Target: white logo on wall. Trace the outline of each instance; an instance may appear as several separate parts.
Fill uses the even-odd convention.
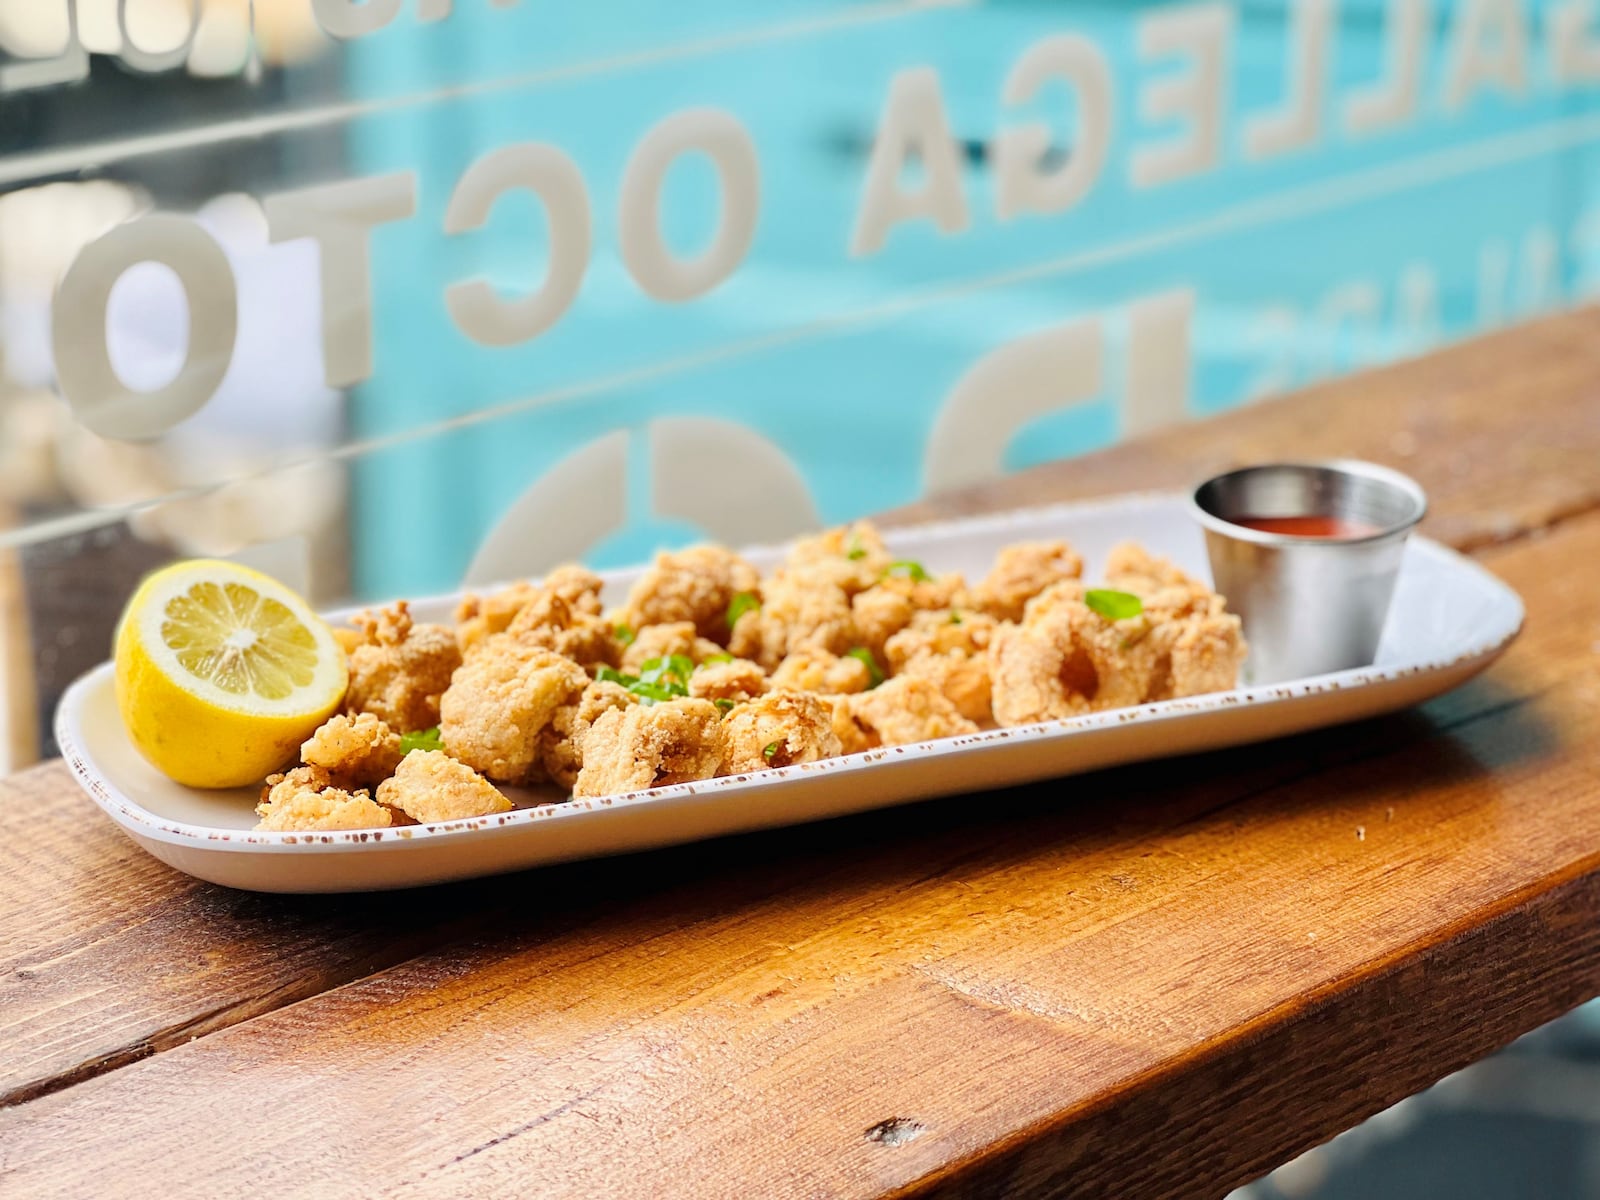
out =
[[[646,428],[651,479],[650,510],[655,517],[687,521],[715,540],[738,546],[780,541],[818,527],[819,516],[802,476],[780,449],[754,431],[737,423],[705,418],[681,417],[656,421]],[[542,574],[550,568],[579,557],[627,524],[629,507],[628,432],[598,438],[545,472],[507,509],[483,541],[464,578],[464,586],[480,586]]]

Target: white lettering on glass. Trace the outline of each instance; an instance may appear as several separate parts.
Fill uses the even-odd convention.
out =
[[[938,75],[931,67],[920,67],[897,73],[892,79],[871,154],[849,252],[853,258],[869,255],[881,250],[891,227],[911,220],[932,220],[943,233],[954,234],[967,228],[970,220],[962,183],[960,155],[948,125]],[[920,161],[925,178],[920,187],[909,191],[900,186],[903,169],[913,156]]]
[[[1292,48],[1285,61],[1285,103],[1280,111],[1253,118],[1245,130],[1245,152],[1253,159],[1265,159],[1313,146],[1321,136],[1326,89],[1329,81],[1331,49],[1337,16],[1337,0],[1300,0],[1294,7],[1289,37]]]
[[[1354,136],[1370,136],[1404,125],[1413,119],[1418,107],[1432,24],[1430,0],[1390,0],[1386,21],[1386,66],[1384,78],[1350,96],[1345,107],[1345,127]]]
[[[373,372],[370,232],[375,226],[411,217],[416,205],[416,178],[411,172],[398,173],[315,186],[270,196],[263,201],[270,241],[274,244],[310,236],[319,245],[325,379],[329,387],[348,387],[369,377]]]
[[[189,0],[190,15],[186,32],[180,43],[172,49],[161,51],[147,51],[136,44],[129,29],[128,16],[129,0],[117,0],[117,19],[121,46],[118,57],[129,67],[140,72],[153,74],[175,69],[184,65],[189,59],[201,21],[201,0]]]
[[[43,88],[79,81],[89,76],[89,56],[80,39],[76,0],[58,0],[66,9],[67,38],[61,52],[54,57],[21,59],[0,64],[0,94]],[[50,0],[29,0],[30,4],[45,4]]]
[[[118,226],[80,251],[61,283],[53,302],[51,340],[58,385],[73,413],[90,430],[106,438],[137,440],[156,438],[199,410],[214,395],[231,362],[237,331],[237,291],[228,258],[213,237],[192,220],[159,212]],[[107,313],[113,287],[126,271],[139,263],[160,263],[174,273],[183,289],[188,315],[187,342],[181,367],[166,385],[150,391],[137,391],[125,385],[112,364],[107,338]]]
[[[1218,2],[1155,10],[1138,18],[1136,37],[1139,57],[1142,63],[1175,55],[1189,60],[1190,69],[1145,83],[1139,93],[1139,114],[1147,122],[1177,121],[1184,127],[1182,133],[1157,145],[1135,149],[1131,159],[1131,179],[1137,187],[1151,187],[1169,183],[1218,168],[1222,160],[1224,123],[1227,109],[1227,77],[1235,16],[1232,6]]]
[[[925,458],[925,490],[932,492],[975,484],[1002,475],[1004,452],[1016,433],[1029,422],[1054,411],[1093,400],[1101,390],[1103,379],[1103,322],[1094,318],[1062,324],[1008,343],[984,355],[957,382],[944,403],[931,432]]]
[[[1551,7],[1546,20],[1546,35],[1552,72],[1557,82],[1568,85],[1593,82],[1600,78],[1600,47],[1591,30],[1593,0],[1566,0]]]
[[[755,145],[746,128],[732,115],[721,110],[695,109],[673,114],[654,127],[637,146],[624,169],[619,206],[619,242],[624,262],[635,281],[648,295],[663,301],[685,301],[703,295],[722,283],[740,264],[753,240],[759,211],[760,177]],[[661,189],[670,166],[680,155],[697,151],[708,156],[717,173],[721,192],[721,216],[710,246],[696,258],[678,258],[662,237],[659,219]]]
[[[1445,72],[1444,103],[1449,110],[1459,110],[1478,92],[1487,88],[1496,88],[1512,96],[1520,96],[1526,92],[1528,84],[1528,34],[1522,0],[1463,0],[1460,8],[1456,10]]]
[[[1196,300],[1193,289],[1182,289],[1143,298],[1131,305],[1128,314],[1129,329],[1122,427],[1124,437],[1137,436],[1188,420],[1191,381],[1191,326]]]
[[[444,215],[445,234],[457,235],[481,228],[501,194],[521,188],[536,194],[545,209],[548,226],[548,264],[544,281],[538,288],[515,300],[502,299],[484,278],[452,284],[445,292],[446,307],[458,329],[481,345],[506,346],[528,341],[555,324],[572,304],[584,277],[591,246],[591,211],[584,181],[577,164],[559,148],[533,143],[522,143],[495,150],[472,163],[460,178]]]
[[[1049,171],[1042,164],[1051,146],[1051,131],[1042,121],[998,133],[993,143],[998,216],[1003,222],[1026,212],[1046,214],[1064,211],[1083,199],[1098,180],[1106,161],[1113,130],[1113,79],[1107,58],[1090,40],[1074,35],[1055,35],[1032,45],[1019,59],[1003,84],[1002,102],[1007,105],[1027,104],[1046,82],[1057,78],[1073,89],[1078,102],[1077,134],[1068,143],[1063,164]]]
[[[331,37],[342,39],[354,39],[376,32],[391,23],[401,10],[402,0],[311,0],[312,13],[322,30]]]

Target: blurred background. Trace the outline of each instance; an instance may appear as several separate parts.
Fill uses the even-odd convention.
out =
[[[1600,286],[1600,33],[1590,49],[1585,0],[1248,0],[1187,5],[1123,0],[704,0],[676,5],[650,0],[0,0],[0,770],[50,754],[49,715],[64,683],[106,655],[114,616],[142,572],[180,554],[230,554],[273,570],[326,606],[536,572],[569,556],[614,565],[690,539],[770,540],[1226,409],[1580,302]],[[1246,1189],[1249,1196],[1600,1196],[1596,1020],[1583,1011]],[[1056,211],[1018,210],[998,183],[996,140],[1026,125],[1045,130],[1030,159],[1039,174],[1084,169],[1087,189]],[[116,238],[171,213],[224,263],[201,289]],[[878,170],[905,194],[928,187],[944,207],[863,234],[869,178]],[[461,199],[533,144],[553,192],[509,188],[475,212]],[[480,309],[550,301],[519,336],[462,317],[453,284],[484,280]],[[1092,89],[1011,77],[1065,34]],[[190,327],[233,306],[232,346],[196,374]],[[97,415],[80,382],[102,359],[124,390],[120,420]],[[54,303],[71,271],[70,296],[109,286],[103,313]],[[1158,96],[1199,85],[1197,128]]]

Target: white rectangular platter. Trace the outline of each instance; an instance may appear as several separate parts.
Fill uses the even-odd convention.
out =
[[[1493,661],[1520,632],[1524,609],[1517,594],[1478,565],[1427,539],[1410,540],[1378,659],[1371,668],[956,738],[618,796],[522,808],[496,816],[380,830],[306,834],[254,832],[257,789],[207,792],[179,786],[148,765],[128,740],[117,712],[109,663],[76,681],[57,709],[56,732],[64,758],[83,786],[110,818],[154,856],[193,876],[244,890],[308,893],[375,890],[430,884],[812,821],[935,797],[1015,785],[1138,761],[1254,742],[1401,709],[1459,685]],[[1091,581],[1112,545],[1129,538],[1209,579],[1203,539],[1180,496],[1138,495],[892,531],[887,539],[896,556],[920,560],[934,573],[957,571],[981,579],[1001,545],[1022,540],[1065,538],[1085,557]],[[449,620],[456,597],[415,602],[418,620]],[[608,573],[606,602],[620,599],[637,570]],[[781,558],[781,547],[749,552],[764,571]]]

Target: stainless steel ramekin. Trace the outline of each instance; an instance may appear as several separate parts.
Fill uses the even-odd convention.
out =
[[[1237,470],[1212,478],[1195,489],[1190,505],[1204,529],[1216,587],[1242,620],[1250,651],[1244,674],[1251,685],[1280,682],[1372,664],[1378,648],[1408,535],[1426,513],[1426,494],[1412,479],[1387,468],[1352,460],[1271,464]],[[1232,523],[1242,518],[1333,517],[1367,526],[1371,531],[1348,537],[1315,537],[1256,530]]]

